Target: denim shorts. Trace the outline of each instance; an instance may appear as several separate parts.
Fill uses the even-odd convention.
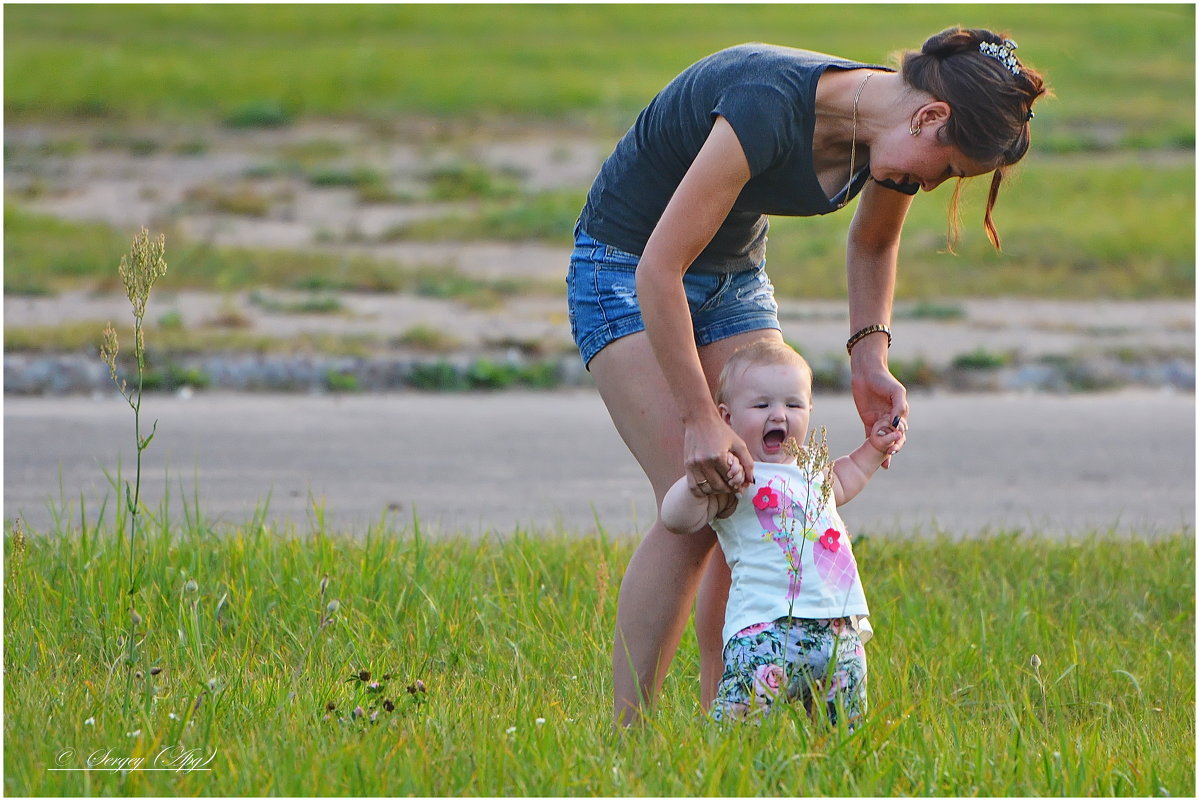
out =
[[[576,228],[575,246],[571,256],[567,280],[570,325],[585,366],[603,348],[616,339],[645,330],[636,292],[635,272],[640,257],[593,239],[580,228]],[[700,347],[745,332],[766,329],[780,329],[773,286],[766,273],[764,261],[754,269],[723,274],[684,273],[683,282],[691,313],[696,344]]]

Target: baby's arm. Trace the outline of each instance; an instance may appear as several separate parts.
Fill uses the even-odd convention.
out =
[[[737,506],[737,495],[716,493],[697,497],[691,490],[686,476],[682,476],[668,491],[663,500],[661,511],[661,519],[666,528],[676,534],[688,534],[699,530],[718,517],[727,517]],[[730,485],[739,489],[744,480],[744,472],[738,460],[730,456],[727,478]]]
[[[901,448],[906,438],[904,431],[898,428],[887,425],[876,425],[867,440],[853,452],[836,460],[833,465],[834,493],[835,502],[839,506],[847,503],[859,494],[886,458]]]

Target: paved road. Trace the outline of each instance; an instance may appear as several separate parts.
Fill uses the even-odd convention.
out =
[[[340,397],[236,395],[148,396],[143,407],[148,420],[158,419],[158,435],[146,452],[143,498],[156,505],[169,475],[175,515],[181,490],[190,498],[197,489],[204,514],[226,524],[243,524],[269,496],[268,519],[303,532],[312,528],[311,497],[323,501],[332,528],[359,531],[385,518],[406,527],[416,513],[426,530],[472,533],[556,529],[587,536],[600,525],[613,536],[639,533],[653,518],[652,495],[593,391],[456,395],[406,394]],[[1195,397],[1166,390],[1092,395],[915,395],[910,442],[890,473],[880,474],[865,493],[842,511],[852,531],[873,534],[946,531],[958,535],[980,535],[1010,527],[1055,534],[1110,530],[1150,535],[1195,528]],[[8,397],[4,404],[4,516],[21,515],[34,531],[51,526],[46,501],[62,493],[76,506],[82,493],[92,514],[109,488],[103,470],[115,471],[119,453],[127,476],[133,463],[132,417],[120,399]],[[848,395],[817,398],[815,423],[828,425],[834,456],[856,447],[861,430]]]

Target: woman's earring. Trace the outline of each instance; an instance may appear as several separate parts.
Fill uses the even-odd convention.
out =
[[[918,136],[922,130],[920,124],[914,122],[909,129],[909,133],[913,136]]]

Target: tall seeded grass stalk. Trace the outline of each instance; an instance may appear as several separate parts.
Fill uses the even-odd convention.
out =
[[[155,436],[157,420],[147,436],[142,436],[141,409],[145,368],[145,346],[143,324],[147,305],[153,285],[168,270],[165,258],[165,236],[161,234],[154,241],[143,227],[134,238],[129,254],[121,257],[118,272],[131,304],[134,321],[134,351],[136,370],[136,386],[132,389],[118,374],[117,364],[119,345],[117,334],[110,321],[103,333],[101,358],[108,365],[111,378],[133,411],[136,458],[134,482],[123,485],[129,524],[128,537],[128,585],[126,591],[129,602],[129,625],[126,656],[127,672],[126,715],[132,691],[133,666],[136,661],[137,625],[143,621],[136,608],[137,578],[135,568],[135,552],[139,509],[141,505],[140,492],[143,453]]]

